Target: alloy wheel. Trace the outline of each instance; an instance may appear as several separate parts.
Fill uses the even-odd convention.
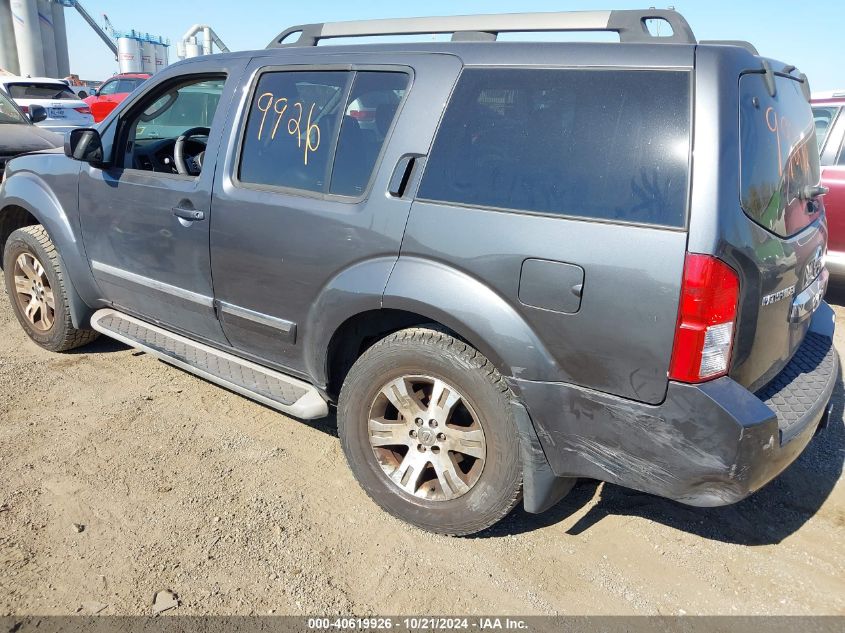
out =
[[[479,480],[487,457],[485,435],[481,423],[471,406],[457,389],[439,378],[412,375],[395,378],[381,388],[371,406],[368,424],[368,437],[375,456],[383,471],[392,483],[407,493],[426,500],[443,501],[454,499],[470,491]]]
[[[52,327],[55,320],[55,297],[44,268],[40,261],[31,253],[26,252],[19,255],[16,260],[13,273],[17,304],[25,317],[36,330],[46,332]]]

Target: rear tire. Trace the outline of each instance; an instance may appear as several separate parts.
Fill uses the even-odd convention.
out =
[[[41,347],[54,352],[67,351],[89,343],[99,336],[94,330],[73,328],[65,282],[65,274],[58,252],[46,231],[40,224],[19,229],[11,234],[5,244],[3,255],[5,285],[14,312],[19,322],[30,338]]]
[[[503,377],[480,352],[446,333],[426,328],[413,328],[394,333],[372,346],[356,361],[345,380],[338,403],[338,431],[350,469],[369,496],[388,513],[425,530],[448,535],[469,535],[488,528],[508,514],[521,498],[522,474],[517,427],[510,404],[511,392]]]

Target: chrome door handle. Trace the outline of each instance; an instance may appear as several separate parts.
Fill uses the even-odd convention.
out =
[[[175,216],[179,218],[191,221],[200,221],[205,219],[205,215],[203,211],[192,209],[188,209],[181,207],[173,207],[172,211]]]

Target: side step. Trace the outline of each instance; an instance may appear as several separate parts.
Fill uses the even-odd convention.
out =
[[[301,419],[313,419],[328,416],[328,404],[316,389],[310,384],[181,336],[112,309],[101,309],[91,317],[91,327],[105,335],[142,350],[164,361],[268,406]]]

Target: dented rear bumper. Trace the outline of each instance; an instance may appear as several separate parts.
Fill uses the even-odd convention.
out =
[[[698,506],[718,506],[737,502],[768,483],[797,458],[826,419],[830,399],[839,374],[838,358],[833,345],[833,311],[823,302],[815,314],[804,342],[781,373],[755,395],[728,377],[696,385],[670,382],[664,403],[652,406],[564,384],[513,380],[513,385],[526,404],[552,470],[558,477],[586,477],[599,479]]]

